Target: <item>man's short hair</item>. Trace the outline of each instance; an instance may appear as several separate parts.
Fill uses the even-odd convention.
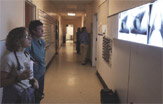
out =
[[[86,29],[86,27],[82,27],[82,31],[83,33]]]
[[[37,26],[43,26],[43,23],[39,20],[34,20],[30,22],[29,27],[29,32],[31,35],[35,35],[34,34],[32,30],[36,30]]]

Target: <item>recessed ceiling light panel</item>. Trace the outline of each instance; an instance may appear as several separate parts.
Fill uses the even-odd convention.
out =
[[[73,13],[69,13],[66,15],[71,16],[75,16],[77,14]]]

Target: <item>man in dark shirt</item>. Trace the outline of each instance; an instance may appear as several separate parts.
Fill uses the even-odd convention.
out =
[[[87,31],[86,27],[83,27],[82,29],[82,33],[80,35],[80,43],[81,55],[81,59],[82,65],[85,65],[87,60],[85,59],[87,59],[88,51],[89,35]]]

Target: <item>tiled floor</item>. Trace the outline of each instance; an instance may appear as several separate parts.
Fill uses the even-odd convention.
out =
[[[98,79],[96,75],[96,69],[92,67],[91,66],[90,64],[84,65],[86,66],[81,65],[79,59],[79,55],[76,54],[75,49],[75,45],[70,41],[66,42],[66,45],[61,48],[58,55],[56,56],[47,70],[45,77],[45,98],[43,99],[41,104],[88,104],[100,104],[100,91],[102,88],[102,86]]]

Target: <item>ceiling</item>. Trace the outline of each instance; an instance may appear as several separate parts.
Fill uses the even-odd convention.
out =
[[[66,17],[68,12],[71,12],[76,14],[75,18],[76,17],[78,17],[84,15],[86,12],[86,8],[87,4],[93,3],[94,0],[39,0],[42,1],[43,7],[45,11],[46,12],[50,15],[52,16],[58,14],[62,16]],[[69,16],[68,18],[70,18]]]

